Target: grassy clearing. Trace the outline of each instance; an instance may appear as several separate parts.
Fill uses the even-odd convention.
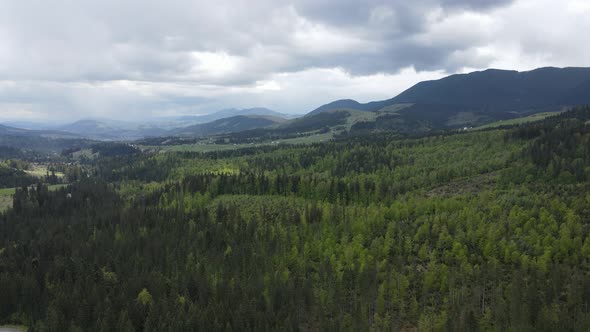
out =
[[[25,326],[19,325],[3,325],[1,326],[0,327],[0,332],[25,332],[29,329]]]
[[[46,165],[38,164],[33,164],[31,170],[25,170],[26,173],[32,176],[41,178],[47,176],[47,174],[51,174],[51,173]],[[59,178],[63,178],[64,174],[61,172],[55,172],[55,175]]]
[[[382,108],[377,111],[381,113],[388,112],[396,113],[406,108],[413,106],[415,104],[409,103],[402,103],[400,104],[393,104]]]
[[[506,120],[502,120],[484,125],[471,129],[473,130],[477,130],[495,128],[502,126],[515,125],[542,120],[550,116],[556,115],[562,113],[562,110],[557,112],[547,112],[539,113],[524,117]]]
[[[359,122],[370,121],[374,121],[376,118],[378,114],[375,112],[360,111],[354,110],[350,110],[350,116],[348,117],[345,125],[347,130],[350,130],[353,125]]]
[[[77,160],[84,159],[82,158],[92,160],[98,157],[98,153],[94,153],[93,154],[92,149],[82,149],[78,151],[77,151],[72,154],[72,157]]]
[[[309,144],[327,141],[333,138],[333,133],[329,132],[328,133],[318,134],[308,136],[293,138],[277,140],[275,144],[279,143],[288,144]]]
[[[0,196],[9,196],[14,194],[15,192],[15,188],[0,188]]]
[[[0,212],[3,211],[5,211],[12,207],[13,201],[12,195],[0,195]]]
[[[16,191],[16,188],[0,188],[0,212],[5,211],[9,208],[11,208],[13,203],[13,196]],[[55,185],[49,185],[48,188],[50,191],[54,191],[67,186],[69,184],[57,184]]]

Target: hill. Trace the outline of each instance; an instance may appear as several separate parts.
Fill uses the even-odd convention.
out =
[[[220,133],[225,133],[264,127],[284,121],[287,115],[264,108],[251,108],[247,109],[229,109],[202,116],[185,116],[164,118],[142,122],[127,122],[108,119],[84,119],[71,123],[55,127],[56,132],[68,133],[87,138],[106,141],[119,140],[131,140],[168,135],[206,135]],[[214,121],[233,118],[233,120],[216,122]]]
[[[158,136],[165,133],[167,130],[160,128],[157,124],[147,123],[135,123],[111,120],[109,119],[84,119],[72,123],[60,126],[57,129],[61,131],[72,133],[88,138],[103,140],[119,140],[136,139],[151,136]]]
[[[32,130],[13,127],[0,124],[0,136],[28,137],[41,137],[64,138],[75,138],[80,136],[74,134],[56,130]]]
[[[47,153],[47,152],[56,153],[65,148],[69,148],[75,146],[86,146],[90,141],[84,139],[78,135],[70,133],[54,130],[31,130],[12,127],[4,125],[0,125],[0,147],[4,147],[20,149],[24,149],[28,151],[35,151]]]
[[[182,128],[176,129],[170,132],[171,135],[188,136],[204,136],[211,135],[244,131],[259,128],[266,128],[280,123],[284,121],[284,119],[270,116],[246,115],[238,115],[231,117],[220,119],[207,123],[194,125]]]
[[[233,132],[223,136],[231,143],[243,144],[272,142],[276,143],[279,141],[286,143],[291,142],[296,144],[305,142],[308,143],[330,139],[336,134],[341,134],[347,132],[353,127],[359,123],[370,122],[374,121],[379,113],[346,109],[344,110],[336,110],[323,112],[285,121],[281,123],[272,126],[255,128],[247,130]]]
[[[127,137],[133,137],[137,136],[136,130],[130,125],[124,123],[107,120],[85,119],[58,127],[58,130],[77,134],[86,137],[98,139],[119,139]]]
[[[22,136],[26,136],[30,135],[34,132],[30,130],[18,128],[2,125],[0,125],[0,135],[7,135]]]
[[[176,125],[179,127],[187,123],[191,125],[196,124],[208,123],[213,121],[236,116],[267,116],[286,119],[290,117],[289,115],[261,107],[254,108],[238,109],[234,108],[226,109],[203,115],[174,117],[167,120],[172,121],[177,121]]]
[[[341,100],[338,100],[321,106],[307,114],[311,115],[333,110],[341,110],[348,109],[364,111],[375,111],[380,109],[388,105],[387,101],[381,101],[371,102],[363,104],[351,99],[345,99]]]
[[[550,106],[562,106],[590,102],[590,95],[586,94],[584,99],[578,99],[582,88],[587,88],[590,83],[590,68],[561,68],[547,67],[524,72],[492,69],[466,74],[452,75],[439,80],[421,82],[388,101],[389,104],[404,103],[458,105],[491,106],[506,110],[522,111],[531,108]]]

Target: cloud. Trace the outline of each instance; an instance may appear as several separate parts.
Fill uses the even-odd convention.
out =
[[[415,37],[427,33],[439,24],[446,30],[453,29],[444,25],[449,15],[459,10],[490,8],[507,2],[477,1],[416,1],[417,5],[409,5],[405,2],[379,1],[299,1],[292,4],[270,1],[217,1],[213,2],[176,0],[164,2],[104,0],[99,2],[58,0],[50,2],[3,2],[0,6],[0,29],[3,42],[0,75],[7,79],[71,80],[108,80],[123,79],[164,81],[186,80],[202,82],[223,77],[231,84],[262,79],[271,73],[302,70],[312,67],[342,67],[350,71],[366,74],[378,72],[395,72],[411,64],[415,54],[423,52],[425,44]],[[427,45],[443,58],[424,58],[426,68],[444,65],[444,55],[458,48],[468,47],[473,39],[455,38],[452,43],[431,43]],[[209,70],[216,65],[216,73]],[[387,61],[392,57],[399,58],[394,61]]]
[[[178,113],[205,113],[224,107],[268,106],[283,111],[303,113],[336,98],[356,98],[364,101],[389,98],[422,79],[491,66],[513,69],[527,69],[543,65],[589,65],[590,47],[579,41],[579,33],[590,29],[585,19],[590,10],[585,1],[571,0],[560,2],[545,0],[429,0],[407,1],[377,0],[301,0],[289,2],[266,0],[219,0],[212,2],[184,0],[154,1],[132,0],[74,1],[57,0],[53,1],[0,1],[0,119],[20,113],[28,116],[74,118],[93,116],[136,118]]]

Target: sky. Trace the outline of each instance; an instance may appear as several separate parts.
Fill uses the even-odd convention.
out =
[[[590,66],[590,44],[586,40],[590,27],[590,0],[364,0],[305,0],[297,1],[255,0],[209,1],[95,0],[2,0],[0,4],[0,120],[65,121],[87,118],[106,118],[137,121],[157,117],[207,113],[226,108],[266,107],[280,112],[302,114],[331,101],[350,98],[362,102],[391,98],[420,81],[489,68],[528,70],[544,66]]]

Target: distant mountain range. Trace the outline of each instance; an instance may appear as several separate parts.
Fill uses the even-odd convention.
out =
[[[396,112],[407,120],[424,122],[436,127],[450,127],[474,124],[521,116],[543,111],[557,111],[565,107],[582,104],[590,104],[590,68],[561,68],[547,67],[523,72],[492,69],[465,74],[452,75],[438,80],[421,82],[390,99],[366,103],[360,103],[349,99],[335,101],[319,107],[307,114],[312,115],[323,112],[341,109],[348,109],[364,111],[382,111],[397,105],[406,105]]]
[[[276,136],[281,134],[298,135],[304,133],[353,131],[358,130],[379,131],[392,130],[402,132],[421,132],[433,129],[458,128],[466,126],[476,126],[495,121],[525,116],[536,113],[557,111],[571,106],[590,103],[590,68],[559,68],[548,67],[523,72],[494,69],[450,76],[437,80],[420,82],[391,99],[362,103],[349,99],[338,100],[319,107],[302,117],[297,118],[265,108],[227,109],[204,115],[168,117],[139,123],[134,123],[101,119],[87,119],[60,126],[50,126],[42,130],[27,130],[6,126],[0,127],[0,135],[68,137],[80,137],[103,140],[130,140],[147,137],[166,136],[189,136],[193,137],[222,134],[261,129]],[[41,129],[39,123],[30,123],[30,128]]]
[[[122,126],[119,126],[108,121],[89,119],[84,119],[72,123],[57,127],[58,130],[61,131],[78,134],[87,137],[95,138],[99,139],[124,138],[130,134],[133,130],[126,129]]]
[[[49,135],[82,137],[99,140],[132,140],[147,137],[177,135],[200,136],[266,127],[283,121],[292,116],[264,108],[232,109],[223,110],[206,115],[169,117],[138,123],[119,121],[108,119],[84,119],[63,125],[55,125],[30,122],[11,122],[15,126],[3,126],[7,129],[0,128],[0,135],[20,133],[18,135]],[[16,127],[26,128],[32,129],[20,129]],[[218,121],[225,118],[225,121]]]
[[[59,131],[70,132],[95,139],[106,140],[135,139],[147,137],[177,135],[192,136],[201,136],[266,127],[284,120],[288,115],[265,108],[259,107],[255,108],[240,109],[232,108],[204,115],[168,117],[143,123],[136,123],[99,119],[86,119],[58,127]]]
[[[5,148],[13,148],[40,151],[51,153],[58,153],[66,148],[70,148],[74,146],[85,146],[90,144],[88,140],[84,139],[78,135],[54,130],[33,130],[16,128],[4,125],[0,125],[0,147]]]
[[[56,129],[63,132],[73,133],[84,137],[101,140],[111,140],[132,139],[136,139],[148,136],[157,136],[165,134],[167,130],[161,128],[154,124],[142,124],[127,122],[104,119],[84,119],[75,122],[57,127]]]

